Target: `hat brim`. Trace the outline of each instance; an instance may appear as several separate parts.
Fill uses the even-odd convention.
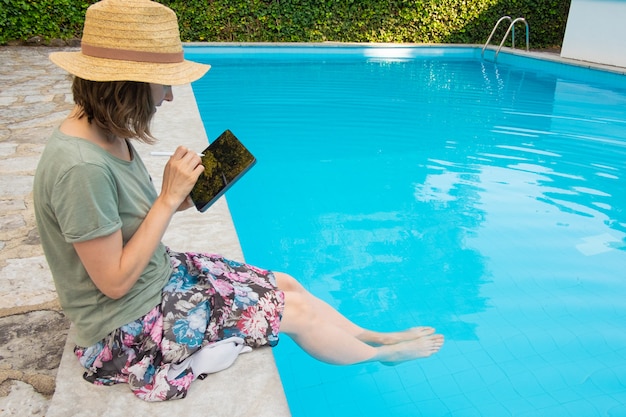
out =
[[[198,63],[186,60],[178,63],[154,63],[107,59],[88,56],[78,52],[53,52],[49,57],[52,62],[74,75],[90,81],[135,81],[166,85],[176,85],[187,84],[199,79],[210,69],[210,65]]]

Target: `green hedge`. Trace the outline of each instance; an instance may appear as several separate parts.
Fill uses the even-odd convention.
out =
[[[530,26],[531,44],[532,48],[561,46],[571,0],[314,0],[244,0],[236,2],[231,0],[159,0],[176,11],[179,17],[181,36],[184,41],[295,42],[341,41],[346,42],[479,43],[484,43],[497,20],[502,16],[525,17]],[[0,0],[0,45],[12,40],[26,40],[37,35],[46,40],[54,38],[67,39],[80,37],[85,8],[95,1],[75,0]],[[504,35],[507,25],[503,25],[496,38],[496,44]]]
[[[40,36],[46,40],[54,38],[67,39],[78,36],[82,28],[85,10],[92,2],[69,0],[0,0],[0,45],[12,40],[26,40],[34,36]]]

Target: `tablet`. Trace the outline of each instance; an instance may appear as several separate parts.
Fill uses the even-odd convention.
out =
[[[205,170],[199,177],[190,194],[196,208],[199,212],[204,212],[256,163],[256,159],[248,150],[235,136],[230,130],[226,130],[202,152],[202,164]]]

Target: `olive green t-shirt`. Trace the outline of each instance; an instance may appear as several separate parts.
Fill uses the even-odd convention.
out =
[[[45,255],[51,270],[62,308],[77,329],[76,344],[84,347],[92,345],[114,330],[144,315],[161,302],[161,293],[172,271],[165,247],[161,243],[143,273],[132,289],[120,299],[112,299],[100,292],[88,275],[72,244],[109,235],[121,229],[124,245],[131,238],[142,222],[157,196],[155,188],[143,163],[129,142],[132,158],[130,162],[116,158],[100,147],[86,140],[66,135],[57,129],[53,133],[42,154],[34,180],[34,197],[36,221]]]

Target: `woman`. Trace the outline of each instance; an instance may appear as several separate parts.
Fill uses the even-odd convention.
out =
[[[184,60],[176,16],[169,8],[148,0],[104,0],[88,7],[80,52],[59,52],[51,54],[52,61],[74,75],[72,90],[76,106],[50,138],[36,171],[34,189],[35,211],[41,239],[63,309],[77,330],[75,353],[86,370],[85,379],[98,384],[128,383],[136,396],[149,401],[183,398],[195,377],[228,367],[239,353],[254,347],[277,344],[279,331],[288,334],[311,356],[331,364],[352,364],[371,361],[393,364],[431,355],[440,349],[444,338],[429,327],[416,327],[401,332],[381,333],[361,328],[306,291],[293,277],[225,259],[215,255],[172,252],[160,242],[175,212],[193,207],[188,194],[203,169],[199,155],[183,147],[177,148],[165,167],[161,192],[157,195],[149,175],[130,140],[154,142],[149,126],[157,105],[173,99],[171,85],[184,84],[201,78],[210,66]]]

